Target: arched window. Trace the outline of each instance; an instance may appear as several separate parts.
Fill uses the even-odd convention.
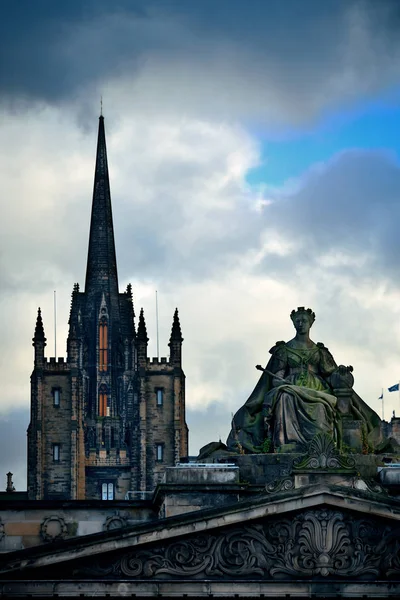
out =
[[[104,317],[99,324],[99,371],[107,371],[108,355],[108,326]]]
[[[102,385],[101,385],[99,389],[99,393],[98,412],[99,416],[103,417],[108,416],[107,412],[107,406],[108,392],[107,388],[104,384]]]

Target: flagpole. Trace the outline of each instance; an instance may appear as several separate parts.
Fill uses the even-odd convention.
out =
[[[54,290],[54,345],[55,359],[57,363],[57,334],[56,329],[57,325],[56,312],[56,290]]]
[[[157,289],[155,293],[156,299],[156,330],[157,350],[157,358],[159,361],[159,331],[158,312],[158,294]]]

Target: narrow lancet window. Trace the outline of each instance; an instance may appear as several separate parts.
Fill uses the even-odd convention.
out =
[[[108,416],[107,404],[107,400],[108,394],[107,389],[105,385],[101,385],[99,392],[98,399],[99,397],[98,408],[98,412],[99,416],[103,417]]]
[[[99,371],[107,371],[108,355],[108,328],[106,320],[102,320],[99,325]]]

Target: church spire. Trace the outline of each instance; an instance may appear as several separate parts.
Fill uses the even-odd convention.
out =
[[[85,289],[85,293],[92,294],[103,292],[113,299],[118,297],[118,280],[113,225],[110,189],[105,134],[104,118],[101,114],[99,121],[98,137],[92,206]]]

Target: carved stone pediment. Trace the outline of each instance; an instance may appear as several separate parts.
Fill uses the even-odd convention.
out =
[[[267,585],[295,582],[349,582],[359,580],[368,582],[386,581],[388,586],[400,581],[400,502],[361,490],[315,487],[256,498],[219,509],[206,510],[132,527],[52,543],[51,548],[40,547],[12,553],[7,556],[0,571],[0,579],[70,581],[80,585],[84,582],[98,580],[112,582],[128,581],[133,586],[145,582],[160,585],[168,581],[217,582],[252,581]]]
[[[307,579],[341,578],[350,579],[361,577],[365,580],[390,579],[400,577],[400,526],[393,528],[385,519],[371,519],[365,515],[356,516],[352,512],[323,507],[297,513],[290,518],[277,516],[212,532],[186,536],[172,541],[124,551],[73,563],[66,569],[64,564],[62,571],[64,577],[83,579],[87,578],[153,580],[193,578],[222,581],[236,579],[269,580],[273,581]]]

